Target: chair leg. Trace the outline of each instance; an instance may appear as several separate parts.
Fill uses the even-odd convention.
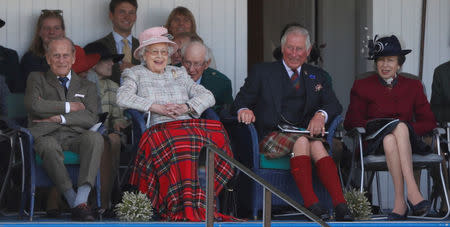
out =
[[[34,210],[35,194],[35,189],[33,186],[31,190],[30,204],[29,219],[31,221],[33,221]]]

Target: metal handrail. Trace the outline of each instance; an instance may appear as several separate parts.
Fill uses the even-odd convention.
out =
[[[202,151],[206,151],[206,170],[207,168],[206,180],[206,227],[214,227],[214,174],[214,154],[216,154],[233,166],[262,186],[264,191],[263,196],[263,227],[269,227],[271,224],[271,205],[272,193],[306,216],[313,221],[322,226],[329,226],[328,224],[285,194],[236,160],[229,156],[224,152],[212,145],[205,145],[202,149]]]

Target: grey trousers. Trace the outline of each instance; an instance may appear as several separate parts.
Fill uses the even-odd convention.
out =
[[[69,150],[79,154],[80,158],[80,168],[78,180],[78,187],[84,184],[88,184],[92,187],[95,183],[95,179],[97,175],[100,164],[101,157],[104,147],[104,141],[102,135],[97,132],[87,131],[81,134],[72,130],[66,126],[48,135],[37,138],[34,143],[34,149],[43,161],[43,166],[50,178],[62,194],[63,193],[72,188],[72,182],[63,161],[64,161],[64,156],[62,151]]]

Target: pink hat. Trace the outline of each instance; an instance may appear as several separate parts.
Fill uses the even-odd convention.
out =
[[[167,29],[163,27],[152,27],[142,32],[139,36],[139,41],[140,45],[134,52],[134,56],[136,59],[140,59],[139,58],[138,54],[140,50],[141,49],[149,45],[151,45],[157,43],[168,43],[171,47],[172,45],[173,49],[172,53],[176,51],[178,47],[177,48],[177,44],[169,39],[168,36],[170,36]]]

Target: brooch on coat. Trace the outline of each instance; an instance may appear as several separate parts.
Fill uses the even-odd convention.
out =
[[[178,74],[177,76],[176,70],[172,69],[172,72],[173,78],[177,78]]]
[[[324,87],[320,84],[317,84],[315,87],[315,91],[318,92]]]

